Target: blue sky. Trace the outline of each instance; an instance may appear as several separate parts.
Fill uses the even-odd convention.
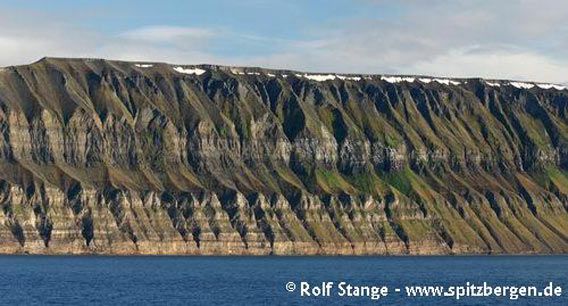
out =
[[[556,82],[566,82],[568,76],[568,3],[560,0],[505,0],[499,1],[477,0],[402,0],[398,1],[378,0],[324,0],[302,1],[297,0],[183,1],[101,1],[69,0],[47,1],[5,0],[0,3],[0,66],[29,63],[45,56],[78,57],[98,57],[139,61],[158,61],[193,64],[204,63],[256,66],[326,72],[421,74],[445,76],[479,76],[489,78],[506,78]]]

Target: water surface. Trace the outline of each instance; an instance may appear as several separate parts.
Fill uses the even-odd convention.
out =
[[[494,305],[506,303],[517,305],[547,304],[552,305],[568,305],[568,256],[531,256],[385,257],[98,257],[0,256],[0,295],[2,304],[117,304],[126,305],[155,304],[180,305],[213,304],[217,305],[254,304],[339,304],[380,304],[385,305],[402,304],[423,304],[453,305],[456,301],[452,298],[410,298],[401,293],[391,292],[396,288],[413,285],[464,285],[467,281],[480,284],[486,282],[495,285],[531,285],[545,287],[550,281],[563,288],[562,296],[551,298],[521,298],[512,302],[505,297],[497,298],[464,298],[459,301],[461,305]],[[299,286],[302,280],[314,285],[329,281],[338,282],[343,281],[358,285],[387,285],[391,291],[388,296],[375,301],[367,297],[354,298],[338,297],[300,297]],[[288,292],[285,287],[289,281],[299,285],[294,292]]]

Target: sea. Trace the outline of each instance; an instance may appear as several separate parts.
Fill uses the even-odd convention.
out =
[[[7,305],[568,305],[568,256],[478,256],[386,257],[217,257],[138,256],[124,257],[102,256],[23,256],[0,256],[0,305]]]

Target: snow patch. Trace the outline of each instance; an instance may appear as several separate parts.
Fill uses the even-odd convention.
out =
[[[568,89],[566,88],[568,87],[557,84],[547,83],[539,83],[517,82],[513,81],[513,82],[502,83],[496,82],[484,81],[488,86],[495,87],[499,87],[503,85],[509,85],[519,89],[530,89],[536,87],[547,90],[550,89],[563,90]]]
[[[554,85],[552,84],[536,84],[537,87],[544,89],[549,89],[554,88]]]
[[[314,74],[306,74],[300,75],[302,74],[296,74],[297,77],[303,77],[312,80],[320,82],[324,81],[333,80],[337,77],[336,76],[331,74],[326,75]]]
[[[266,74],[270,77],[276,77],[274,74],[268,73]]]
[[[154,66],[153,64],[135,64],[136,67],[143,68],[150,68]]]
[[[432,82],[433,80],[429,78],[419,78],[419,81],[423,83],[427,83],[425,84]]]
[[[500,83],[494,82],[485,81],[485,82],[488,86],[495,87],[500,87],[501,85]]]
[[[342,80],[346,80],[359,81],[361,80],[361,77],[355,76],[348,76],[340,75],[336,75],[336,77]]]
[[[263,74],[259,72],[248,72],[237,70],[231,70],[231,73],[238,75],[254,75],[258,76]],[[268,73],[267,75],[272,77],[276,77],[274,76],[276,75]]]
[[[544,89],[548,89],[565,90],[566,88],[566,87],[561,85],[555,84],[535,84],[540,88]]]
[[[461,84],[461,82],[455,81],[448,79],[434,79],[433,81],[437,82],[441,84],[448,85],[457,85]]]
[[[517,88],[522,89],[529,89],[534,87],[535,85],[530,83],[520,82],[510,82],[509,85],[511,85]]]
[[[184,68],[180,66],[172,68],[179,73],[188,74],[200,75],[206,72],[205,70],[198,68]]]
[[[383,76],[380,79],[390,83],[394,83],[407,82],[411,83],[415,81],[415,78],[409,77],[397,77],[391,76],[393,77],[387,77]]]

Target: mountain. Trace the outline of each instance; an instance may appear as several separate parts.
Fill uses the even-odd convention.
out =
[[[292,71],[206,65],[178,65],[100,60],[45,58],[31,65],[1,68],[0,79],[0,253],[81,254],[373,254],[568,253],[568,90],[561,85],[503,80],[461,79],[409,76],[316,74]]]

